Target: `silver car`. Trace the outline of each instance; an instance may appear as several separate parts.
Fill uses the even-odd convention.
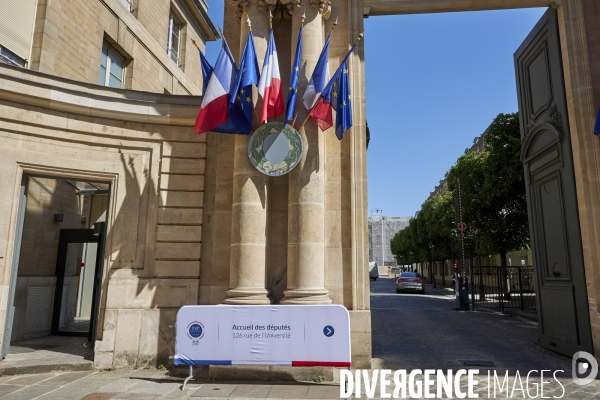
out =
[[[399,293],[407,291],[415,291],[424,294],[425,292],[423,278],[419,273],[413,272],[404,272],[397,278],[396,285],[396,293]]]

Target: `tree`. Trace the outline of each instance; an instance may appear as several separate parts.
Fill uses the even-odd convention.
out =
[[[484,190],[487,194],[485,207],[487,211],[485,225],[486,236],[494,240],[488,240],[489,251],[501,255],[502,265],[506,265],[506,253],[510,251],[525,248],[529,243],[529,233],[525,184],[523,168],[520,158],[521,148],[519,117],[517,113],[510,114],[499,114],[487,130],[485,134],[486,149],[489,154],[486,161]]]
[[[501,264],[506,265],[506,252],[527,247],[529,242],[529,235],[525,186],[523,169],[520,159],[521,146],[518,114],[499,114],[484,133],[485,151],[478,153],[473,152],[460,157],[447,174],[448,192],[424,201],[415,218],[411,218],[408,227],[397,233],[391,242],[392,253],[406,261],[416,262],[429,260],[429,243],[434,243],[436,254],[446,259],[458,258],[459,252],[457,224],[459,218],[457,214],[457,178],[461,183],[462,220],[469,228],[478,225],[481,229],[481,245],[484,254],[500,253],[501,257]],[[464,235],[466,257],[473,256],[475,252],[474,231],[468,228]]]
[[[451,168],[447,177],[449,190],[453,192],[453,198],[457,208],[458,200],[458,179],[460,179],[461,186],[460,197],[462,212],[462,222],[466,223],[469,228],[476,225],[483,226],[486,215],[491,212],[487,207],[487,194],[485,190],[486,168],[487,157],[489,156],[488,152],[477,153],[473,152],[460,157],[457,161],[456,165]],[[472,231],[469,229],[464,233],[465,249],[465,256],[471,255],[474,249],[474,243]],[[456,210],[455,223],[460,222],[459,210]]]

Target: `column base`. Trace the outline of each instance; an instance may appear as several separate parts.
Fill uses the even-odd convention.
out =
[[[328,294],[328,290],[324,289],[289,289],[284,291],[284,298],[280,302],[280,304],[295,304],[302,305],[325,304],[331,304],[332,300]]]
[[[270,291],[264,289],[240,288],[235,289],[231,289],[227,291],[227,297],[222,304],[243,305],[267,305],[272,304],[272,300],[270,295]]]

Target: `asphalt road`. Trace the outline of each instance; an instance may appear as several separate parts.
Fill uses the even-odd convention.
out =
[[[395,279],[382,277],[376,281],[371,281],[372,336],[373,346],[373,357],[383,359],[386,368],[397,369],[433,368],[454,369],[466,368],[462,361],[475,361],[493,362],[497,371],[526,372],[536,369],[564,370],[566,375],[571,376],[571,359],[542,348],[538,344],[538,324],[526,320],[483,309],[474,312],[454,310],[455,301],[453,296],[442,295],[427,288],[425,294],[395,294]],[[488,367],[480,366],[481,371],[487,371]]]

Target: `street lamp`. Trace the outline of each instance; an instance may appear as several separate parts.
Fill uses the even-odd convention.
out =
[[[429,246],[431,250],[431,262],[432,280],[433,288],[436,288],[436,265],[434,265],[434,250],[435,246],[433,242],[431,242],[430,241]]]
[[[413,270],[413,266],[412,265],[413,261],[413,257],[414,251],[412,250],[411,249],[409,253],[410,255],[410,261],[409,259],[410,263],[411,271]]]

